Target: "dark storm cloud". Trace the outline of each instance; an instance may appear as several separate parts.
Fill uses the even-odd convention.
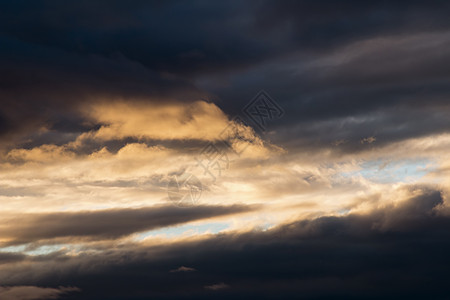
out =
[[[259,26],[264,29],[273,29],[286,30],[290,33],[290,37],[296,44],[305,49],[317,50],[321,51],[363,38],[384,35],[447,29],[450,24],[447,15],[450,5],[447,1],[442,0],[426,2],[415,0],[406,2],[400,1],[379,1],[373,0],[365,1],[349,0],[336,2],[332,0],[318,1],[311,0],[301,1],[289,0],[287,1],[268,1],[259,9],[258,20]]]
[[[68,133],[81,132],[96,128],[99,124],[92,124],[83,119],[78,109],[81,105],[95,101],[121,98],[138,99],[147,99],[151,101],[160,101],[169,100],[188,101],[199,98],[201,93],[190,84],[176,79],[164,78],[159,74],[147,69],[138,63],[131,61],[120,55],[108,58],[92,55],[81,55],[61,50],[23,42],[13,38],[0,36],[0,42],[2,46],[0,50],[0,97],[1,101],[0,114],[0,121],[2,125],[2,135],[6,136],[19,130],[32,132],[44,124],[58,132]]]
[[[358,140],[378,133],[377,144],[448,130],[448,119],[436,118],[434,112],[447,102],[449,95],[448,41],[445,34],[450,28],[448,1],[338,1],[257,1],[253,2],[229,1],[222,3],[203,1],[134,1],[128,4],[121,1],[77,1],[66,3],[43,1],[21,1],[1,4],[0,17],[0,72],[0,96],[2,103],[0,113],[0,132],[3,136],[26,125],[26,131],[46,121],[58,131],[81,132],[94,128],[97,124],[86,123],[73,110],[83,99],[101,97],[158,97],[188,100],[211,96],[208,92],[214,93],[221,108],[231,115],[235,115],[262,88],[271,93],[288,113],[275,127],[283,131],[278,137],[281,143],[290,141],[294,146],[328,147],[334,140],[345,139],[354,141],[343,151],[353,151],[362,148]],[[361,56],[351,53],[354,49],[345,47],[365,40],[390,37],[384,48],[374,44],[373,51],[364,50]],[[312,61],[326,60],[335,51],[349,52],[351,61],[339,64],[304,66]],[[380,116],[375,122],[352,125],[340,129],[340,118],[355,116],[373,120],[373,114]],[[416,117],[413,107],[421,109],[433,119],[424,126],[421,122],[405,122]],[[290,57],[289,65],[299,65],[298,70],[284,69],[282,60]],[[424,35],[422,39],[402,42],[402,38]],[[405,118],[393,119],[398,112]],[[197,82],[203,91],[196,88],[192,81]]]
[[[410,1],[407,6],[401,1],[320,1],[258,1],[246,3],[239,1],[228,1],[224,3],[205,1],[134,1],[128,4],[121,1],[83,1],[67,3],[40,1],[22,1],[2,4],[1,33],[33,43],[80,53],[93,53],[101,55],[120,53],[131,60],[140,62],[149,68],[163,71],[196,73],[201,70],[215,70],[247,65],[297,49],[319,48],[323,51],[334,45],[341,45],[358,38],[390,33],[446,29],[450,23],[446,17],[449,4],[445,1]]]
[[[0,54],[3,62],[1,72],[2,91],[6,94],[16,92],[36,92],[34,101],[28,100],[38,106],[39,99],[45,105],[56,101],[61,105],[67,105],[78,98],[84,99],[91,94],[99,96],[122,96],[137,97],[148,96],[169,98],[179,92],[186,93],[187,98],[196,91],[191,85],[175,78],[163,77],[158,73],[148,69],[138,62],[129,59],[119,53],[114,53],[106,57],[93,54],[81,54],[47,46],[28,42],[4,35],[0,39],[2,46]],[[29,91],[24,91],[19,88],[27,88]],[[67,99],[58,99],[63,96]]]
[[[261,58],[273,44],[261,33],[256,37],[249,39],[251,33],[257,34],[253,29],[253,8],[259,4],[244,3],[237,1],[230,1],[226,3],[215,3],[207,1],[195,1],[191,2],[177,1],[158,2],[154,1],[136,1],[126,4],[121,1],[80,1],[62,4],[63,3],[45,1],[29,2],[25,1],[29,6],[22,3],[4,4],[1,21],[3,33],[34,43],[81,53],[93,53],[101,55],[109,55],[113,53],[119,53],[134,61],[138,61],[153,70],[175,72],[196,72],[203,70],[226,69],[232,66],[248,64]]]
[[[299,295],[305,299],[378,299],[382,298],[393,299],[403,298],[414,299],[444,299],[448,293],[449,234],[450,220],[449,215],[438,209],[443,202],[440,192],[432,189],[420,188],[422,194],[395,206],[390,206],[365,215],[351,215],[343,217],[324,217],[312,220],[304,220],[285,225],[263,232],[258,231],[241,234],[222,234],[204,241],[178,243],[164,247],[154,247],[130,250],[118,248],[103,252],[101,262],[93,253],[65,260],[60,252],[59,264],[63,271],[57,279],[50,275],[51,265],[42,265],[38,272],[41,276],[33,277],[19,269],[15,281],[7,284],[70,285],[79,287],[84,291],[73,299],[184,299],[228,299],[232,298],[265,299],[295,298]],[[198,271],[194,272],[169,272],[183,265],[188,265]],[[54,260],[53,256],[41,257],[38,261]],[[227,287],[220,289],[204,288],[215,286]],[[418,192],[417,187],[411,187],[412,191]]]
[[[377,145],[383,145],[413,137],[417,137],[450,131],[450,124],[448,116],[450,112],[450,57],[447,50],[450,46],[450,31],[401,36],[381,36],[347,45],[328,53],[314,54],[300,54],[266,63],[243,72],[226,77],[220,76],[198,80],[201,86],[212,89],[224,99],[240,99],[247,102],[261,86],[287,111],[282,119],[270,123],[268,128],[277,130],[274,141],[292,148],[305,148],[330,147],[334,141],[343,140],[349,142],[341,147],[345,152],[365,149],[360,140],[369,136],[377,136]],[[224,79],[229,84],[224,87],[216,84]],[[236,107],[236,114],[241,109]]]
[[[173,206],[152,207],[136,209],[115,209],[100,211],[74,212],[68,213],[26,214],[17,217],[7,218],[0,226],[0,237],[5,238],[12,238],[5,244],[12,245],[31,243],[58,238],[66,238],[67,242],[83,239],[91,240],[114,239],[137,232],[181,224],[186,222],[211,218],[247,212],[255,210],[256,206],[233,205],[231,206],[199,206],[183,209]]]

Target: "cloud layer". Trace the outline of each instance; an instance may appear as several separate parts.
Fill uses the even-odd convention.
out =
[[[448,295],[449,186],[450,38],[449,3],[445,1],[268,1],[214,3],[210,1],[80,1],[73,2],[23,1],[0,4],[0,284],[0,299],[272,299],[287,298],[324,299],[443,299]],[[261,89],[285,112],[270,120],[270,108],[252,100]],[[200,196],[195,207],[183,208],[170,195]],[[257,119],[248,118],[243,108],[251,105]],[[255,121],[265,118],[263,131]]]

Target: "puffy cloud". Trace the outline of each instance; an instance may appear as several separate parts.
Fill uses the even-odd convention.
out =
[[[85,108],[88,116],[94,119],[96,123],[105,124],[97,131],[94,132],[92,137],[105,140],[127,137],[145,138],[158,140],[187,139],[210,140],[218,139],[221,132],[225,129],[228,124],[228,118],[215,104],[202,101],[198,101],[190,104],[164,104],[150,105],[143,103],[128,103],[124,102],[110,103],[106,103]]]

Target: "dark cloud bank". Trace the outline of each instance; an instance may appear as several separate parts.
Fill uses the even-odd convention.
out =
[[[77,257],[68,257],[62,252],[36,257],[3,257],[3,262],[23,260],[35,263],[31,270],[17,266],[15,278],[8,280],[8,284],[47,286],[76,286],[83,291],[66,297],[69,299],[293,299],[446,299],[448,295],[448,272],[450,244],[450,216],[441,206],[443,202],[440,191],[421,188],[422,194],[395,206],[389,206],[366,215],[351,215],[343,217],[325,217],[286,224],[266,231],[258,231],[242,234],[221,234],[203,241],[175,243],[171,245],[145,248],[120,246],[104,249],[101,254],[87,253]],[[177,269],[189,269],[189,272],[172,272]]]
[[[252,211],[256,210],[257,206],[234,205],[230,206],[199,206],[183,209],[171,205],[134,209],[115,209],[96,211],[87,211],[68,213],[61,212],[55,213],[27,214],[6,218],[0,225],[0,236],[13,238],[6,245],[14,245],[31,243],[59,238],[65,238],[66,242],[85,240],[93,240],[116,239],[137,232],[182,224],[187,222]]]
[[[378,146],[407,138],[448,131],[449,65],[449,1],[343,1],[229,1],[222,3],[203,1],[132,1],[75,1],[68,3],[53,1],[26,1],[2,2],[0,12],[0,133],[4,140],[12,139],[17,132],[26,133],[42,123],[59,131],[82,132],[92,128],[97,124],[86,124],[74,110],[81,103],[102,98],[122,97],[126,99],[142,98],[152,101],[211,99],[229,114],[234,116],[261,89],[267,90],[288,112],[282,120],[271,126],[279,132],[274,139],[292,149],[326,147],[336,140],[348,140],[339,150],[350,152],[365,149],[358,140],[376,134]],[[347,118],[357,118],[359,122],[352,122]]]

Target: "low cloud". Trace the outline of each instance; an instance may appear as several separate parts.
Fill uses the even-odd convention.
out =
[[[277,226],[265,231],[231,232],[200,240],[187,240],[167,245],[150,246],[116,247],[99,253],[93,248],[81,255],[68,255],[61,253],[28,259],[28,266],[8,264],[2,266],[0,279],[5,282],[21,282],[22,286],[34,278],[31,274],[39,274],[39,285],[45,285],[51,282],[66,286],[71,285],[80,287],[83,291],[78,299],[108,299],[113,296],[140,299],[163,296],[168,299],[206,299],[214,291],[216,299],[227,299],[245,294],[252,298],[293,297],[300,294],[306,299],[355,296],[359,298],[378,297],[394,293],[397,297],[419,299],[427,295],[433,298],[445,297],[447,293],[448,252],[450,248],[450,217],[442,207],[444,201],[441,192],[428,187],[410,186],[406,199],[396,199],[395,203],[364,214],[352,214],[345,216],[326,216],[318,218],[300,220]],[[181,272],[166,272],[173,265],[185,266],[192,265],[199,271],[179,276]],[[55,281],[53,268],[58,268],[60,276]],[[9,277],[10,272],[14,272],[15,277]],[[419,283],[432,282],[429,286]]]
[[[170,271],[171,272],[189,272],[198,271],[194,268],[182,266],[178,268]]]
[[[36,300],[59,299],[68,293],[79,292],[82,291],[75,287],[43,288],[45,287],[29,286],[10,286],[8,287],[0,287],[0,298],[3,300]]]
[[[199,206],[183,209],[171,205],[169,206],[150,207],[135,209],[114,209],[99,211],[66,212],[34,214],[25,214],[15,217],[4,218],[0,224],[0,233],[2,237],[4,246],[30,243],[64,237],[66,242],[99,239],[116,239],[137,232],[181,224],[193,221],[254,211],[258,206],[235,205],[225,206]]]
[[[205,289],[209,290],[213,290],[213,291],[229,288],[229,285],[226,284],[222,282],[223,283],[219,283],[205,286]]]

